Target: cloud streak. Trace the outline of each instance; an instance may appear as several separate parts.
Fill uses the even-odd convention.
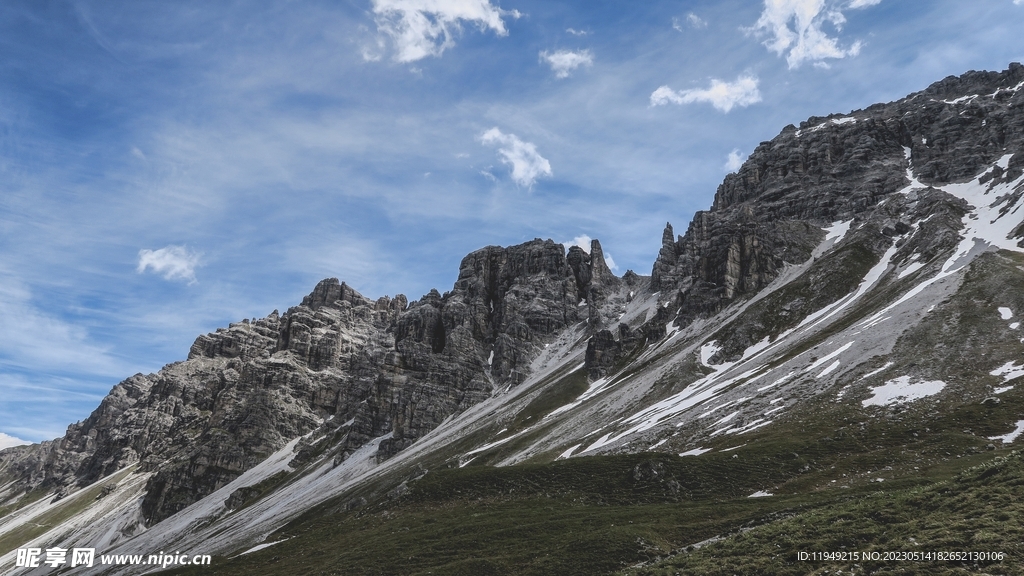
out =
[[[712,78],[710,87],[705,89],[693,89],[676,91],[667,86],[661,86],[650,95],[650,106],[657,106],[669,104],[711,103],[714,108],[726,113],[736,106],[746,107],[762,100],[758,87],[758,79],[751,76],[741,76],[732,82],[728,82]]]
[[[556,78],[563,79],[569,77],[573,70],[582,66],[593,66],[593,56],[589,50],[581,50],[577,51],[565,50],[560,50],[553,53],[545,51],[540,52],[540,57],[542,61],[547,63],[555,74]]]
[[[166,280],[184,280],[191,284],[196,283],[195,268],[199,265],[200,255],[189,250],[184,246],[171,245],[155,250],[143,249],[138,252],[139,257],[136,272],[141,274],[151,269],[155,273],[160,275]]]
[[[12,275],[5,274],[0,270],[0,327],[0,367],[7,371],[14,369],[36,371],[67,371],[81,375],[121,375],[127,369],[109,355],[109,350],[94,343],[87,331],[77,324],[62,319],[52,310],[39,309],[33,302],[33,295],[27,286]]]
[[[481,143],[485,145],[498,146],[498,153],[504,163],[512,167],[511,175],[514,182],[521,187],[532,187],[538,178],[542,176],[553,176],[549,161],[538,153],[534,144],[520,140],[516,135],[503,133],[499,128],[495,127],[483,133],[480,137]]]
[[[413,62],[431,56],[439,56],[447,49],[454,46],[454,36],[460,32],[462,23],[476,24],[481,30],[492,30],[499,36],[506,36],[508,32],[502,16],[517,18],[521,15],[516,11],[503,11],[488,0],[373,0],[373,11],[378,30],[392,39],[395,49],[394,61],[405,63]],[[375,55],[364,50],[363,57],[367,60],[379,59]]]

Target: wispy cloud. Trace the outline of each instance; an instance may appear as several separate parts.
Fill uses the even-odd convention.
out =
[[[138,252],[139,257],[136,272],[141,274],[150,269],[155,273],[161,275],[167,280],[186,280],[191,284],[196,282],[195,269],[199,264],[200,255],[189,250],[184,246],[171,245],[155,250],[143,249]]]
[[[589,32],[585,30],[577,30],[571,27],[566,29],[566,32],[572,35],[577,36],[585,36],[589,34]]]
[[[593,56],[589,50],[581,50],[577,51],[565,50],[560,50],[553,53],[545,51],[540,52],[540,57],[542,61],[547,63],[555,74],[557,78],[561,79],[569,77],[572,71],[581,66],[589,66],[593,65]]]
[[[761,101],[761,97],[758,87],[758,79],[751,76],[741,76],[731,83],[717,79],[712,79],[710,87],[706,89],[693,89],[676,91],[667,86],[661,86],[650,95],[650,106],[657,106],[671,103],[676,104],[686,104],[700,102],[706,102],[723,112],[728,113],[733,107],[738,106],[744,107]]]
[[[477,25],[482,30],[492,30],[501,37],[508,34],[503,15],[518,19],[520,12],[502,10],[487,0],[373,0],[373,10],[378,30],[392,39],[395,49],[394,60],[404,63],[413,62],[429,56],[439,56],[447,49],[454,46],[454,37],[460,30],[463,22]],[[375,54],[364,49],[364,59],[371,60],[378,58]]]
[[[829,36],[822,27],[828,23],[839,32],[847,20],[841,11],[842,4],[829,0],[765,0],[764,9],[758,21],[747,31],[767,37],[763,44],[780,56],[785,55],[789,68],[794,69],[808,61],[816,66],[827,68],[826,59],[839,59],[858,55],[862,45],[858,40],[848,48],[841,47],[837,38]],[[882,0],[854,0],[845,6],[850,9],[865,8],[878,4]]]
[[[516,135],[503,133],[499,128],[495,127],[483,133],[480,137],[481,142],[486,145],[499,145],[498,153],[504,163],[509,164],[512,168],[512,178],[520,187],[531,187],[539,177],[553,175],[549,161],[538,153],[534,144],[520,140]]]
[[[36,371],[68,371],[83,375],[121,375],[126,369],[109,355],[109,350],[94,343],[85,329],[61,318],[54,311],[41,309],[34,304],[32,291],[19,279],[0,270],[0,335],[0,366],[6,371],[12,369]]]
[[[739,149],[734,149],[728,154],[726,163],[724,164],[724,168],[729,172],[735,172],[741,167],[743,162],[746,158],[746,156],[740,153]]]
[[[4,433],[0,432],[0,450],[11,447],[29,444],[31,443],[29,442]]]
[[[700,29],[707,28],[708,22],[695,14],[695,13],[691,12],[686,15],[685,20],[686,24],[691,28],[696,29]],[[674,29],[680,32],[684,32],[683,25],[683,21],[674,16],[672,20]]]

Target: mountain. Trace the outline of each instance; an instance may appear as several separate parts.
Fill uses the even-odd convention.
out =
[[[1004,72],[973,72],[943,80],[901,100],[787,126],[719,185],[711,210],[698,212],[680,237],[667,225],[650,275],[612,275],[596,239],[588,251],[539,239],[513,247],[487,247],[465,256],[451,291],[429,293],[411,304],[403,295],[370,300],[336,279],[322,280],[298,306],[197,337],[185,360],[118,383],[95,411],[55,441],[0,450],[0,573],[13,572],[18,547],[95,547],[101,553],[148,555],[170,550],[213,555],[215,573],[516,573],[795,573],[831,568],[870,571],[891,565],[842,559],[799,563],[800,551],[966,550],[1010,553],[1020,542],[998,528],[1024,520],[1011,498],[1021,464],[1010,447],[1024,428],[1024,328],[1024,66],[1014,63]],[[1015,569],[1013,555],[925,567]],[[139,573],[145,566],[95,566],[91,573]]]

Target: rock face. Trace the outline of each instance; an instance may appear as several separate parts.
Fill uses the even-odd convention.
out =
[[[651,287],[679,310],[677,317],[680,325],[714,314],[733,301],[753,295],[777,277],[784,266],[805,261],[823,236],[821,229],[831,223],[853,219],[908,184],[907,170],[912,162],[916,176],[923,182],[950,182],[976,175],[981,168],[994,162],[1005,149],[1020,149],[1024,141],[1024,116],[1017,112],[1024,98],[1024,66],[1014,63],[1004,72],[971,72],[959,77],[949,77],[899,101],[826,118],[812,117],[798,127],[788,125],[775,139],[759,144],[737,173],[728,175],[719,187],[711,210],[697,212],[684,235],[674,239],[671,225],[666,225],[661,249],[652,271]],[[1015,179],[1024,167],[1024,154],[1016,153],[1009,161],[1004,178]]]
[[[532,358],[555,334],[580,321],[599,322],[599,314],[589,311],[622,281],[608,270],[598,240],[593,242],[590,255],[575,247],[566,257],[563,245],[536,239],[520,246],[483,248],[464,257],[454,289],[442,295],[434,290],[412,304],[402,295],[371,300],[334,278],[321,281],[299,306],[256,320],[246,320],[195,339],[187,360],[169,365],[156,374],[134,376],[117,385],[87,420],[70,426],[62,439],[3,452],[0,468],[25,488],[42,487],[53,489],[88,484],[125,466],[137,464],[142,471],[153,471],[141,509],[148,523],[157,522],[221,487],[301,434],[332,438],[335,462],[340,462],[369,440],[381,437],[377,458],[385,459],[408,446],[448,417],[489,396],[497,387],[514,386],[526,378]],[[323,447],[302,443],[296,457],[301,459]]]
[[[195,339],[187,360],[168,365],[156,374],[135,375],[118,384],[87,419],[69,427],[63,439],[0,451],[0,486],[12,481],[18,490],[63,489],[92,482],[130,464],[151,473],[141,509],[150,526],[216,490],[301,435],[294,458],[301,462],[329,455],[337,465],[370,441],[379,439],[377,458],[387,460],[450,417],[498,391],[523,383],[542,348],[568,329],[585,323],[589,337],[584,362],[590,380],[602,378],[665,336],[669,326],[678,331],[735,303],[750,303],[712,333],[687,336],[719,343],[711,364],[734,360],[756,343],[775,336],[852,291],[884,253],[894,250],[893,262],[906,262],[916,254],[922,264],[956,249],[966,207],[964,201],[935,188],[917,187],[907,194],[894,194],[909,185],[908,168],[927,186],[969,177],[1013,151],[985,177],[993,182],[1013,181],[1024,171],[1024,68],[1016,63],[1002,73],[974,72],[946,79],[900,101],[786,127],[777,137],[758,146],[737,173],[725,177],[711,209],[696,214],[681,237],[667,224],[650,279],[628,272],[621,280],[610,272],[598,240],[586,250],[539,239],[512,247],[488,246],[465,256],[451,292],[432,291],[413,303],[401,295],[370,300],[336,279],[322,280],[298,306],[260,319],[243,321]],[[850,239],[821,262],[811,259],[831,224],[850,222]],[[783,290],[754,297],[796,263],[807,269]],[[648,307],[642,314],[620,321],[624,303],[636,297]],[[239,493],[232,501],[242,503],[253,494]],[[908,237],[913,226],[926,233]],[[1024,223],[1013,233],[1024,238]]]

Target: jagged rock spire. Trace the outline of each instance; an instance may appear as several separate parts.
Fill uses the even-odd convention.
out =
[[[619,280],[612,273],[607,265],[603,254],[603,250],[600,243],[596,238],[591,241],[590,261],[591,281],[598,281],[602,282],[615,281],[611,279]]]
[[[670,222],[667,222],[663,232],[661,249],[652,269],[651,289],[657,291],[667,287],[675,286],[677,278],[676,269],[678,258],[676,242],[673,228]]]

